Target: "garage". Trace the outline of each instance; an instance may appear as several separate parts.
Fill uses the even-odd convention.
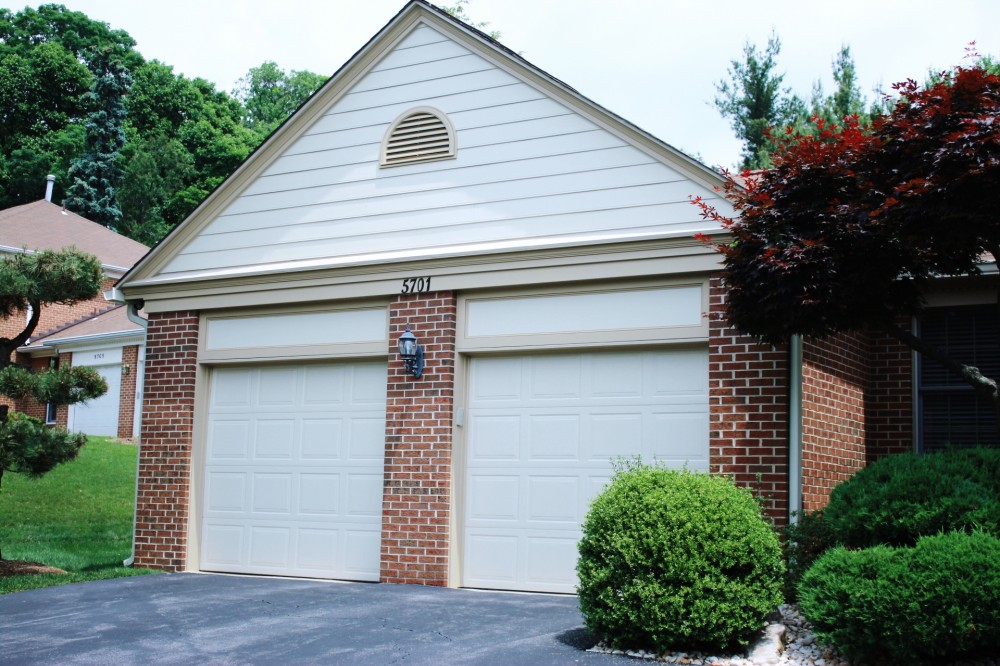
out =
[[[98,398],[70,406],[68,426],[71,431],[84,433],[88,435],[114,437],[118,437],[118,427],[122,373],[122,348],[116,348],[97,351],[86,351],[74,352],[73,359],[75,365],[91,367],[107,381],[108,391]]]
[[[463,587],[572,593],[576,587],[575,569],[580,528],[590,501],[598,494],[612,473],[612,462],[616,457],[641,455],[643,459],[702,470],[708,470],[708,362],[705,348],[522,355],[473,358],[470,362],[466,469],[464,479]]]
[[[378,581],[385,426],[386,368],[385,360],[226,367],[212,368],[206,423],[200,570],[368,581]]]

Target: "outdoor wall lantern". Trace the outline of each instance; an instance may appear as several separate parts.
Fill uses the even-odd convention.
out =
[[[405,371],[411,374],[418,379],[421,377],[424,366],[424,351],[422,347],[417,344],[417,339],[411,330],[408,324],[404,332],[400,337],[397,344],[398,351],[400,356],[403,360]]]

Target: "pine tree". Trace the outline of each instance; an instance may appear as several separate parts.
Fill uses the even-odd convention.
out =
[[[124,99],[133,80],[120,60],[113,57],[111,49],[105,49],[96,61],[96,79],[93,90],[88,95],[94,105],[94,110],[87,118],[85,152],[73,165],[68,173],[71,183],[67,191],[66,207],[91,220],[114,230],[121,217],[121,211],[117,201],[117,189],[122,179],[123,169],[120,163],[120,152],[125,143],[124,123],[126,115]]]

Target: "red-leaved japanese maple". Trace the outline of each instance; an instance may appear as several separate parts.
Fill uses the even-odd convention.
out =
[[[729,219],[699,197],[694,199],[706,218],[713,219],[730,233],[723,241],[707,239],[723,254],[723,277],[729,291],[727,317],[734,328],[768,342],[784,341],[794,334],[821,337],[842,331],[879,328],[941,363],[1000,408],[997,383],[898,326],[899,318],[919,313],[928,282],[939,277],[980,275],[984,263],[1000,257],[1000,78],[978,66],[956,68],[924,89],[911,80],[895,86],[900,99],[888,114],[875,119],[870,127],[861,127],[856,118],[845,118],[841,126],[825,126],[819,120],[816,134],[780,136],[772,170],[727,175],[723,192],[739,213]]]

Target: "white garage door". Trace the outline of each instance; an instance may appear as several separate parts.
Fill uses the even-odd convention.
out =
[[[207,424],[200,562],[201,570],[374,581],[379,577],[386,387],[385,361],[219,369],[213,370]]]
[[[470,374],[467,469],[465,474],[463,585],[468,587],[573,593],[576,583],[577,542],[588,505],[610,478],[614,457],[641,455],[645,461],[659,460],[671,465],[708,470],[708,367],[706,350],[675,350],[521,356],[473,359]]]
[[[107,381],[108,391],[103,396],[80,404],[71,405],[72,414],[70,418],[69,429],[75,432],[81,432],[89,435],[117,437],[120,402],[121,378],[121,365],[111,365],[93,368]]]

